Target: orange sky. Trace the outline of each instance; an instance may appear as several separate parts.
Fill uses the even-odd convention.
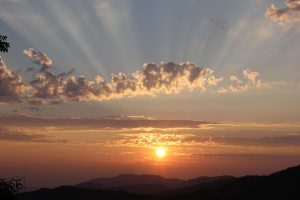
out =
[[[92,178],[117,175],[122,173],[157,174],[168,177],[189,178],[200,176],[234,175],[238,176],[248,174],[266,174],[288,166],[298,164],[300,159],[299,132],[300,124],[296,123],[208,123],[194,121],[178,122],[169,123],[170,128],[166,127],[163,120],[148,121],[152,126],[142,127],[138,126],[128,128],[128,123],[122,123],[122,119],[118,119],[115,124],[122,124],[123,127],[113,128],[105,128],[100,124],[104,124],[103,119],[96,120],[94,125],[78,127],[72,120],[66,120],[68,125],[62,120],[58,126],[53,126],[51,120],[45,119],[42,126],[36,118],[26,118],[29,126],[23,127],[20,118],[13,125],[9,124],[0,128],[0,153],[1,163],[0,167],[1,177],[21,176],[26,178],[28,186],[52,186],[64,184],[72,184]],[[156,157],[156,150],[160,147],[166,148],[166,155],[160,158]],[[135,119],[131,122],[137,124],[144,124],[143,120]],[[114,118],[108,121],[113,122]]]

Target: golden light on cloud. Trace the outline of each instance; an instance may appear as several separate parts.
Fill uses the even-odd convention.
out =
[[[158,148],[157,148],[155,153],[158,158],[162,158],[165,157],[167,152],[165,148],[161,147],[160,147]]]

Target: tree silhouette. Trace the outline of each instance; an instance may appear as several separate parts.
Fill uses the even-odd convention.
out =
[[[9,49],[10,45],[7,41],[6,43],[7,37],[7,36],[0,35],[0,52],[8,52],[8,47]]]
[[[18,192],[24,188],[24,182],[25,180],[21,178],[5,179],[1,179],[0,177],[0,199],[3,200],[14,200],[18,199],[16,195]]]

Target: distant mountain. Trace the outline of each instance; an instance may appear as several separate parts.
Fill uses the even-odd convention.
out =
[[[194,179],[188,180],[186,181],[178,179],[170,179],[155,175],[145,175],[127,174],[123,174],[118,176],[110,178],[100,178],[87,181],[76,185],[78,188],[93,189],[119,190],[124,191],[131,193],[142,194],[151,194],[158,193],[171,190],[173,189],[191,186],[197,184],[212,182],[223,179],[233,178],[229,176],[215,177],[201,177]]]
[[[210,183],[218,181],[222,182],[220,181],[223,180],[231,180],[235,178],[231,176],[224,176],[210,177],[202,176],[197,178],[191,179],[190,179],[184,182],[180,187],[186,187],[202,184],[206,183]]]
[[[178,191],[172,191],[162,197],[161,199],[168,200],[185,200],[194,199],[217,200],[225,199],[236,200],[278,200],[300,200],[300,165],[296,167],[289,168],[285,170],[277,172],[268,176],[246,176],[230,180],[226,183],[224,180],[218,181],[211,183],[208,188],[206,184],[202,184],[196,185],[191,188],[183,188],[178,194]],[[221,181],[224,184],[220,184]]]
[[[145,175],[127,174],[123,174],[118,176],[110,178],[99,178],[91,180],[75,185],[80,188],[91,189],[98,189],[115,190],[119,190],[126,191],[132,193],[153,193],[165,191],[172,189],[179,186],[185,182],[183,180],[175,179],[168,179],[160,176],[154,175]]]
[[[187,194],[192,193],[201,189],[215,189],[232,182],[239,178],[237,178],[229,176],[222,176],[218,177],[201,177],[194,179],[189,180],[180,187],[174,189],[170,191],[166,191],[166,192],[160,194],[161,199],[163,196],[164,198],[176,196],[183,195]]]
[[[133,200],[137,199],[142,200],[183,200],[197,199],[210,200],[259,200],[300,200],[300,166],[289,168],[285,170],[274,173],[268,176],[247,176],[236,178],[226,176],[220,177],[201,177],[186,181],[175,179],[166,179],[160,176],[148,175],[136,175],[130,174],[109,178],[96,179],[82,183],[76,186],[65,186],[53,189],[42,189],[37,191],[20,194],[19,196],[21,200],[36,200],[41,199],[45,200],[52,199],[58,200],[62,199],[81,200],[107,199],[114,200],[116,199]],[[158,187],[166,187],[168,189],[159,193],[153,194],[139,194],[144,192],[139,192],[139,190],[145,190],[145,188],[152,188],[155,192]],[[103,190],[82,188],[82,186],[89,186],[90,183],[99,183],[101,187],[114,188],[113,191],[107,189]],[[138,191],[136,194],[124,191],[117,191],[126,188],[133,188]]]

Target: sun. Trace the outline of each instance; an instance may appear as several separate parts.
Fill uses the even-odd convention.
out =
[[[157,147],[155,154],[156,152],[156,156],[159,158],[162,158],[166,156],[166,149],[165,149],[161,147],[159,147],[158,149]]]

